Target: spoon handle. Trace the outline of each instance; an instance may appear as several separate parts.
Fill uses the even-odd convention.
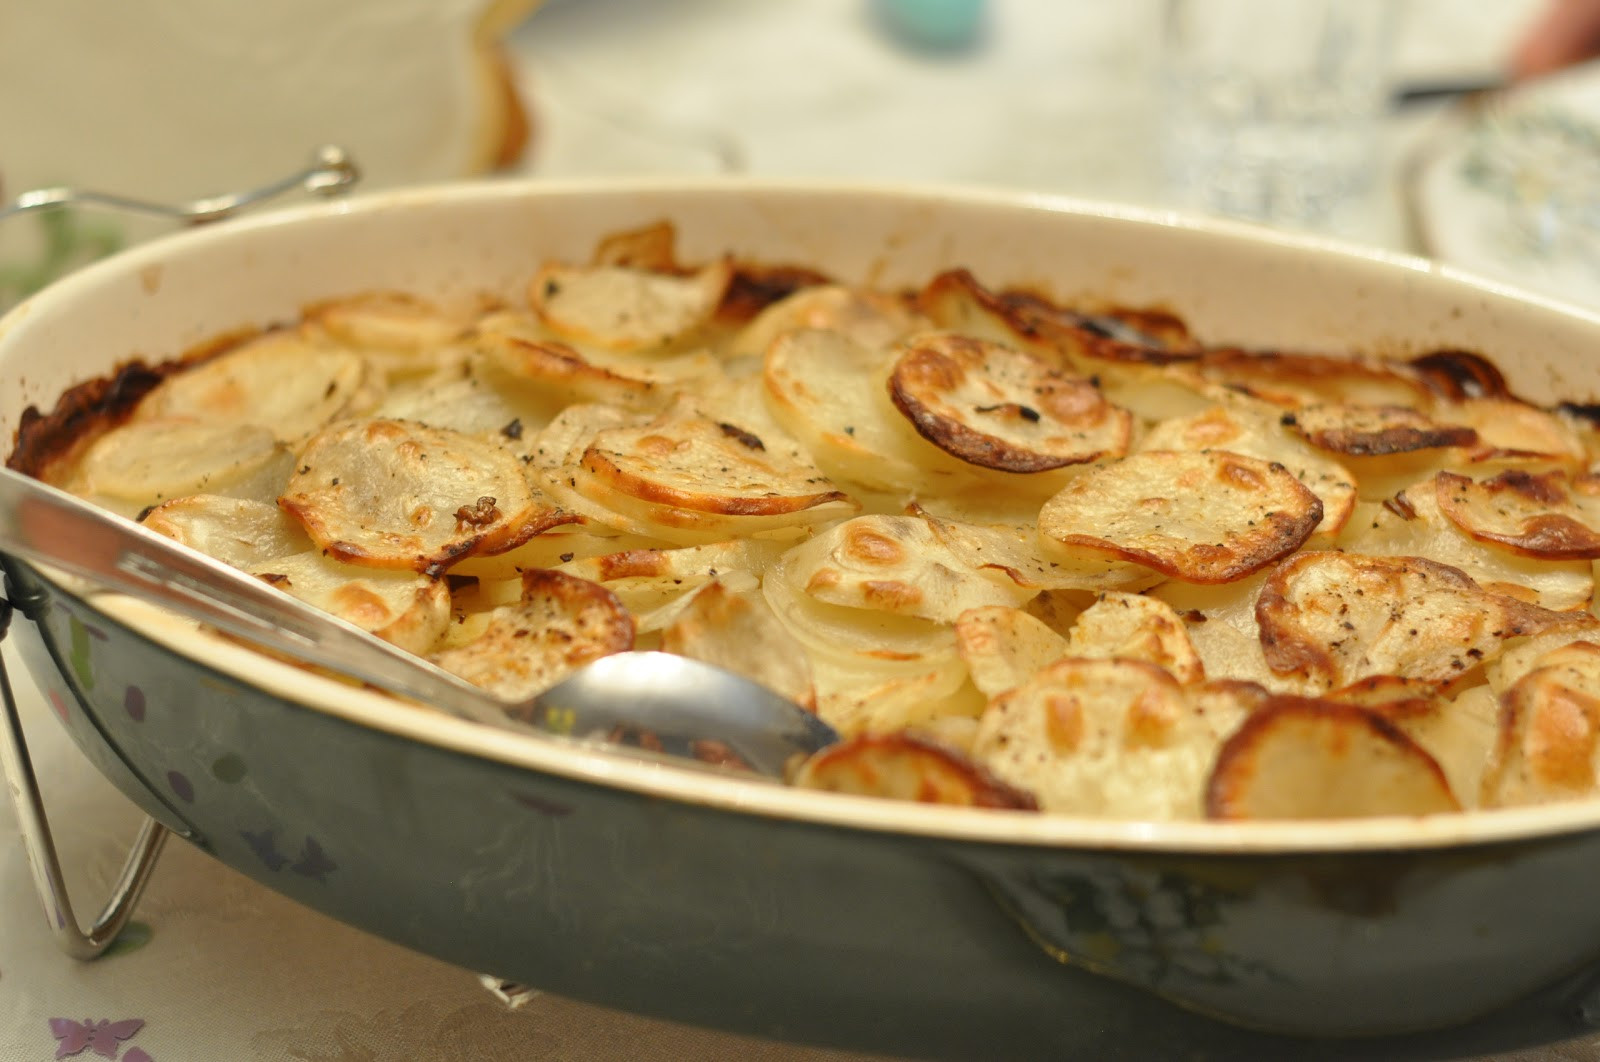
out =
[[[9,469],[0,469],[0,549],[26,560],[51,565],[103,587],[164,606],[253,643],[419,701],[464,718],[500,726],[517,726],[487,693],[349,623],[298,600],[212,558],[174,542],[142,526],[103,511],[75,496]]]

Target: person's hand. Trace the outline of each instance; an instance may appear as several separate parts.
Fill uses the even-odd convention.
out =
[[[1522,79],[1549,73],[1600,55],[1600,0],[1550,0],[1546,8],[1522,38],[1512,56],[1511,70],[1513,78]]]

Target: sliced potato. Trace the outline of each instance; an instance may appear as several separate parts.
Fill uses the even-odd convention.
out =
[[[1065,655],[1087,658],[1117,658],[1142,660],[1166,669],[1179,682],[1186,685],[1204,681],[1204,667],[1186,631],[1184,622],[1168,604],[1156,598],[1118,592],[1107,592],[1079,616],[1068,637]]]
[[[1593,566],[1586,560],[1547,561],[1527,557],[1474,540],[1443,514],[1434,482],[1424,481],[1400,492],[1380,506],[1364,502],[1339,541],[1341,547],[1351,552],[1383,556],[1422,556],[1460,569],[1485,589],[1560,611],[1584,609],[1594,596]]]
[[[339,559],[371,567],[404,568],[436,574],[467,554],[486,554],[510,549],[542,530],[574,518],[535,494],[523,475],[521,463],[502,448],[472,436],[399,420],[348,421],[325,430],[309,442],[279,503],[300,521],[319,548]]]
[[[660,350],[687,340],[710,322],[728,287],[732,274],[731,264],[722,259],[687,275],[612,265],[572,266],[550,263],[539,270],[529,288],[529,303],[544,324],[564,338],[613,350],[628,351]]]
[[[1438,507],[1445,517],[1471,538],[1524,556],[1563,560],[1600,558],[1600,477],[1589,475],[1572,477],[1556,471],[1538,475],[1512,470],[1481,481],[1454,473],[1440,473],[1433,482]]]
[[[1139,443],[1139,450],[1223,450],[1281,464],[1315,495],[1322,504],[1322,518],[1313,533],[1332,536],[1346,524],[1356,502],[1356,487],[1353,475],[1343,466],[1307,446],[1283,427],[1278,414],[1235,399],[1226,406],[1218,405],[1191,416],[1168,420],[1154,427]]]
[[[765,396],[772,414],[830,476],[877,489],[904,490],[945,482],[964,473],[963,464],[918,436],[889,400],[886,383],[889,361],[888,352],[861,346],[839,333],[812,329],[783,332],[769,347],[762,362]]]
[[[1203,377],[1276,405],[1292,409],[1329,402],[1360,406],[1401,406],[1429,410],[1434,396],[1416,369],[1410,365],[1376,358],[1233,349],[1209,350],[1197,364]]]
[[[392,389],[372,411],[373,418],[409,421],[473,435],[481,435],[520,455],[524,438],[530,440],[556,413],[549,404],[531,399],[517,388],[497,385],[493,374],[469,361],[425,378],[412,387]]]
[[[190,369],[168,377],[141,401],[137,414],[140,419],[184,418],[233,425],[252,424],[268,428],[280,439],[294,442],[338,419],[362,414],[373,407],[382,395],[382,382],[366,358],[343,348],[321,345],[294,331],[276,331],[254,338]]]
[[[661,606],[715,580],[739,572],[750,574],[750,586],[787,549],[786,544],[754,539],[740,539],[693,547],[629,549],[559,563],[554,569],[607,586],[636,615]]]
[[[1125,453],[1131,434],[1131,415],[1108,404],[1091,381],[1065,373],[1034,356],[1003,345],[949,333],[922,333],[900,344],[887,381],[892,402],[922,437],[952,456],[973,465],[1013,473],[1035,473]]]
[[[984,287],[966,270],[951,270],[934,277],[918,295],[918,307],[942,328],[1022,348],[1087,373],[1108,364],[1125,363],[1158,365],[1193,359],[1199,352],[1181,319],[1162,311],[1116,310],[1091,315],[1062,307],[1035,293],[1016,291],[996,293]]]
[[[1265,659],[1275,672],[1296,676],[1318,689],[1345,686],[1373,675],[1392,675],[1445,687],[1454,686],[1500,654],[1508,640],[1563,623],[1565,615],[1486,591],[1460,570],[1422,558],[1359,556],[1336,552],[1308,552],[1284,561],[1269,576],[1258,599],[1256,614]]]
[[[296,598],[369,631],[411,653],[426,653],[444,632],[451,618],[450,592],[441,580],[412,572],[378,571],[340,562],[314,551],[264,559],[246,570]]]
[[[439,666],[505,700],[515,702],[536,696],[588,662],[634,647],[634,620],[614,595],[598,584],[554,571],[528,571],[523,574],[521,601],[492,611],[485,632],[468,644],[433,654],[432,659]]]
[[[452,312],[414,295],[397,291],[375,291],[319,302],[304,309],[305,321],[321,327],[336,343],[374,357],[379,367],[389,372],[421,373],[440,367],[451,358],[453,344],[471,328],[473,313]]]
[[[641,425],[604,429],[594,434],[579,462],[588,479],[580,478],[578,489],[594,497],[600,492],[618,492],[651,503],[728,516],[783,516],[849,498],[819,471],[802,449],[770,450],[763,439],[738,425],[716,422],[689,407],[679,407]]]
[[[1157,820],[1200,817],[1201,786],[1221,737],[1247,710],[1241,702],[1236,713],[1220,712],[1215,697],[1200,712],[1168,672],[1144,661],[1068,658],[1051,663],[1027,682],[992,699],[980,719],[973,749],[975,758],[1008,783],[1033,792],[1043,810],[1076,814]]]
[[[1554,651],[1572,643],[1586,641],[1600,642],[1600,620],[1588,613],[1570,613],[1568,622],[1550,626],[1525,637],[1513,639],[1498,658],[1488,665],[1486,672],[1489,687],[1496,695],[1503,695],[1525,675],[1543,665],[1547,656]]]
[[[163,503],[146,514],[142,521],[146,527],[237,568],[250,569],[266,561],[311,551],[312,544],[302,527],[279,507],[270,503],[208,494],[199,494]]]
[[[862,516],[838,524],[795,548],[785,567],[788,575],[806,595],[829,604],[917,617],[951,624],[966,610],[989,605],[1021,606],[1037,592],[1004,577],[994,577],[969,565],[942,543],[927,521],[905,516]]]
[[[925,733],[944,725],[952,718],[974,718],[983,710],[986,700],[968,680],[967,668],[952,648],[908,662],[873,661],[859,655],[850,660],[833,653],[815,651],[807,647],[817,698],[817,714],[844,736],[893,733],[912,728]]]
[[[661,631],[662,650],[697,659],[745,676],[807,709],[816,710],[816,696],[809,663],[801,644],[778,619],[759,592],[736,593],[729,590],[725,581],[718,577],[695,591],[683,610]]]
[[[131,420],[99,437],[84,453],[70,488],[78,493],[131,503],[135,507],[200,493],[237,493],[239,488],[266,477],[276,479],[274,490],[288,474],[292,456],[268,428],[251,423],[172,419]]]
[[[1038,521],[1042,539],[1070,557],[1115,559],[1139,564],[1172,578],[1201,583],[1227,582],[1243,577],[1298,549],[1322,520],[1322,505],[1315,495],[1281,465],[1225,451],[1148,451],[1112,461],[1083,474],[1045,504]]]
[[[1484,779],[1483,804],[1493,807],[1541,803],[1581,798],[1594,794],[1600,770],[1600,643],[1581,640],[1547,654],[1539,666],[1519,679],[1502,697],[1503,709],[1494,759]]]
[[[855,608],[826,603],[801,590],[805,576],[796,577],[792,555],[786,555],[769,569],[762,580],[763,593],[781,622],[804,644],[813,661],[831,657],[851,667],[884,666],[906,670],[925,668],[927,660],[955,656],[955,636],[947,625],[917,617],[882,610]]]
[[[958,651],[969,670],[972,681],[979,691],[990,697],[1023,684],[1042,668],[1065,655],[1067,640],[1039,619],[1021,610],[1005,606],[986,606],[965,611],[958,616],[954,626]]]
[[[1443,448],[1472,446],[1478,442],[1477,432],[1468,426],[1439,424],[1414,408],[1406,406],[1363,406],[1334,403],[1304,405],[1282,416],[1282,422],[1301,438],[1319,449],[1345,455],[1372,457]]]
[[[1482,397],[1465,399],[1439,408],[1435,414],[1440,420],[1474,429],[1479,438],[1476,459],[1483,460],[1496,455],[1525,458],[1548,458],[1576,467],[1586,459],[1586,452],[1581,435],[1557,415],[1510,397]]]
[[[1001,781],[957,751],[905,732],[884,735],[868,735],[845,740],[810,756],[797,771],[791,783],[803,788],[912,801],[963,806],[1037,810],[1033,796]]]
[[[1388,676],[1374,676],[1328,694],[1327,699],[1357,705],[1372,711],[1400,729],[1439,764],[1455,797],[1464,808],[1478,805],[1481,782],[1496,742],[1498,706],[1494,693],[1487,686],[1476,686],[1447,701],[1430,684]]]
[[[1232,583],[1201,585],[1170,581],[1148,591],[1150,597],[1167,603],[1184,622],[1187,634],[1207,674],[1216,678],[1225,677],[1254,683],[1273,692],[1293,693],[1308,692],[1310,688],[1303,680],[1275,673],[1268,665],[1262,647],[1255,611],[1261,588],[1271,569]]]
[[[831,284],[803,289],[766,308],[730,341],[729,352],[735,356],[761,357],[778,337],[786,332],[802,329],[818,329],[840,334],[859,347],[870,350],[886,349],[899,339],[930,324],[900,299],[866,289]]]
[[[1438,763],[1400,729],[1372,711],[1354,705],[1330,701],[1280,696],[1261,704],[1222,746],[1206,787],[1206,811],[1210,817],[1222,819],[1322,819],[1398,815],[1427,815],[1461,810]]]

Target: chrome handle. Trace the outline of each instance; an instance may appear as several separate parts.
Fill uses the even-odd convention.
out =
[[[40,189],[24,192],[11,202],[0,207],[0,221],[16,215],[72,205],[89,205],[140,213],[196,224],[202,224],[224,219],[245,208],[298,188],[319,196],[331,196],[343,193],[360,180],[360,171],[344,150],[336,146],[327,145],[317,149],[309,166],[291,175],[265,185],[242,192],[203,197],[186,203],[162,204],[106,193],[62,187]]]

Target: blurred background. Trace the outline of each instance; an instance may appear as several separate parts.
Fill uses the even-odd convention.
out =
[[[1462,92],[1504,86],[1516,50],[1554,0],[1121,0],[535,0],[287,0],[251,7],[198,0],[120,6],[80,0],[32,4],[0,3],[0,199],[62,182],[171,201],[255,185],[292,170],[318,142],[339,142],[361,162],[367,188],[488,174],[556,179],[730,173],[975,185],[1233,215],[1429,255],[1584,301],[1598,301],[1590,200],[1600,117],[1600,80],[1586,65],[1484,96]],[[122,217],[87,215],[0,227],[0,304],[84,259],[160,230]]]

